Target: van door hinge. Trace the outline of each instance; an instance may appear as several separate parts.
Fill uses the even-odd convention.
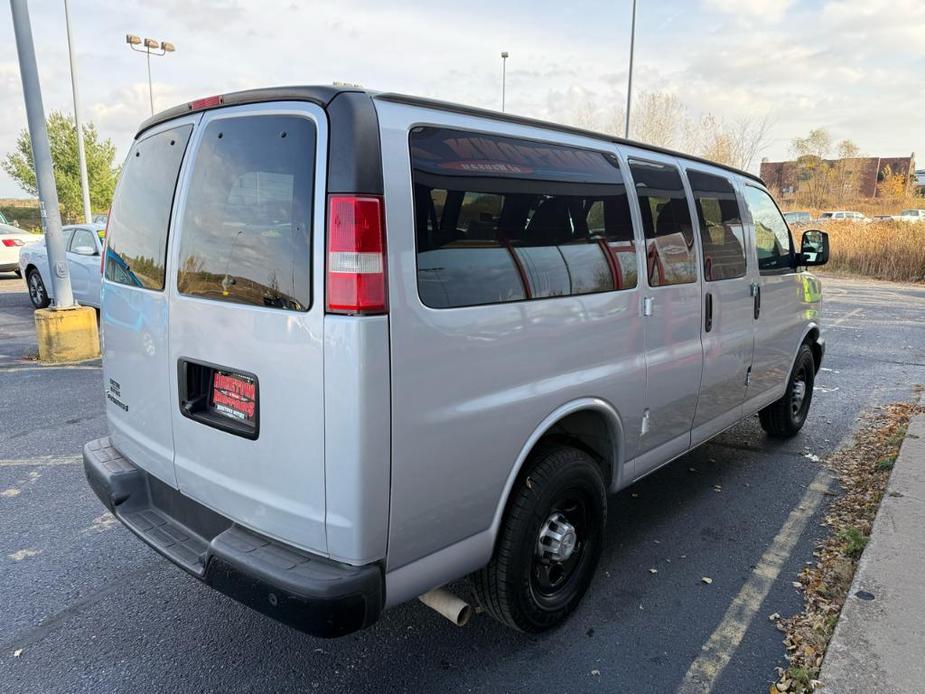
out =
[[[649,317],[653,315],[653,297],[643,297],[643,316]]]
[[[649,430],[649,421],[650,411],[648,407],[644,411],[641,424],[641,435],[643,436],[647,434]]]

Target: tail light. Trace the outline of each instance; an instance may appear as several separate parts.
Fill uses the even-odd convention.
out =
[[[331,195],[328,202],[327,273],[327,299],[326,308],[328,312],[350,314],[382,314],[387,312],[384,212],[382,198],[375,196]]]
[[[3,246],[8,247],[12,247],[23,246],[24,242],[18,239],[3,239],[2,242]]]
[[[108,229],[111,216],[111,207],[107,214],[106,222],[101,246],[102,246],[100,269],[101,276],[103,275],[108,244]]]

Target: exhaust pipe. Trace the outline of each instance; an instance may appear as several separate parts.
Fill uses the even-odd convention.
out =
[[[452,593],[442,588],[436,588],[422,595],[418,599],[424,604],[434,610],[457,626],[464,626],[469,620],[473,611],[470,605]]]

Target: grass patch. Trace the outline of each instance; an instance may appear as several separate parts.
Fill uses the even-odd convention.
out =
[[[827,510],[824,523],[829,529],[828,535],[814,550],[815,563],[803,569],[798,579],[805,600],[802,613],[776,623],[785,634],[784,642],[789,663],[787,669],[778,669],[778,678],[771,691],[804,693],[814,691],[818,684],[817,678],[828,643],[836,627],[841,609],[851,585],[858,562],[867,544],[873,523],[910,420],[912,416],[925,412],[925,407],[906,403],[879,408],[864,418],[853,442],[823,462],[839,479],[842,492]]]
[[[818,226],[829,234],[830,246],[830,261],[820,271],[838,275],[855,276],[902,282],[925,282],[925,224],[894,221],[864,224],[847,221],[833,221]]]
[[[843,551],[846,556],[855,560],[859,559],[867,543],[869,538],[865,535],[857,528],[852,527],[842,529],[838,533],[838,538],[843,545]]]

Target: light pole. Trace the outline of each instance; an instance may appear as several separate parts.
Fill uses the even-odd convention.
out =
[[[506,61],[509,56],[508,51],[502,51],[500,55],[502,59],[502,112],[505,112],[506,104]]]
[[[625,117],[625,138],[629,140],[630,128],[630,117],[631,105],[632,83],[633,70],[634,50],[635,36],[636,14],[636,0],[632,0],[631,42],[630,44],[629,65],[626,112]]]
[[[77,141],[78,156],[85,223],[90,224],[92,220],[92,214],[89,190],[85,150],[78,85],[77,69],[72,32],[69,15],[68,0],[64,0],[64,4],[71,76],[74,107],[74,113]]]
[[[159,42],[155,39],[145,38],[142,40],[138,35],[126,34],[126,42],[132,50],[146,54],[147,70],[149,89],[149,99],[151,115],[154,115],[153,97],[153,93],[150,58],[152,54],[156,56],[162,56],[175,51],[175,47],[172,43],[164,41]],[[143,48],[137,48],[135,47],[143,44]]]
[[[56,309],[67,309],[75,306],[65,254],[65,243],[62,231],[58,198],[46,125],[30,20],[26,0],[10,0],[25,102],[27,119],[33,153],[33,159],[40,205],[40,214],[44,231],[51,279],[54,292]]]

